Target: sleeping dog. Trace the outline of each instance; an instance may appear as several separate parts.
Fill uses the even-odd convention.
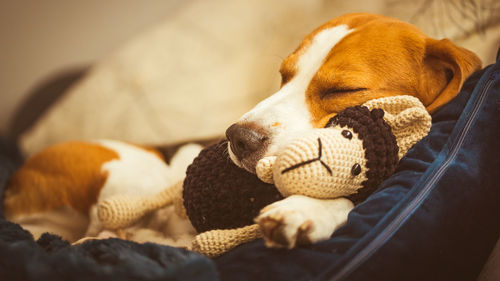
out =
[[[347,107],[361,104],[372,99],[404,94],[418,97],[431,114],[455,97],[466,78],[473,72],[479,69],[481,64],[477,56],[469,51],[454,45],[447,39],[437,40],[428,37],[414,26],[395,19],[373,14],[358,13],[341,16],[321,26],[308,35],[295,51],[282,61],[280,70],[282,81],[280,89],[244,115],[226,131],[230,156],[235,164],[255,174],[256,162],[265,157],[273,155],[295,137],[307,134],[311,129],[324,127],[333,116]],[[347,211],[352,208],[352,204],[348,204],[343,200],[322,200],[299,196],[292,196],[264,208],[257,220],[264,232],[267,245],[278,247],[293,247],[298,240],[312,242],[327,239],[339,225],[345,222]]]
[[[437,40],[427,37],[414,26],[384,16],[358,13],[345,15],[326,23],[308,35],[295,51],[284,60],[281,66],[282,83],[279,91],[260,103],[227,130],[230,158],[237,165],[255,174],[255,165],[261,158],[272,155],[294,138],[316,128],[324,127],[330,118],[347,107],[361,104],[372,99],[403,94],[418,97],[431,113],[455,97],[466,78],[480,67],[480,61],[474,54],[445,40]],[[47,229],[39,225],[50,222],[67,240],[75,240],[80,237],[71,234],[71,226],[85,225],[86,231],[78,230],[89,235],[97,235],[102,229],[96,221],[95,207],[96,203],[117,194],[155,194],[181,178],[185,173],[168,167],[155,152],[138,146],[110,141],[91,142],[74,142],[62,144],[44,150],[27,161],[11,180],[5,194],[4,209],[7,218],[22,224],[37,236]],[[352,204],[345,199],[321,200],[298,196],[291,196],[265,208],[257,219],[269,246],[292,248],[299,240],[311,243],[328,238],[338,226],[345,222]],[[200,149],[185,152],[181,167],[185,167]],[[90,226],[86,225],[89,216]]]

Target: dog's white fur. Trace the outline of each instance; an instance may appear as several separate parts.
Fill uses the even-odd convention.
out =
[[[89,214],[90,220],[85,237],[92,237],[99,236],[99,233],[105,230],[98,217],[97,210],[97,204],[116,195],[121,194],[144,196],[158,194],[166,188],[171,186],[180,181],[185,177],[186,170],[188,166],[199,153],[203,147],[196,144],[188,144],[181,147],[172,159],[170,165],[166,166],[164,161],[151,152],[146,152],[141,148],[132,145],[117,141],[107,140],[101,140],[97,142],[105,147],[111,149],[119,154],[119,158],[106,163],[102,166],[102,171],[108,173],[108,178],[100,193],[98,200],[91,208]],[[176,228],[181,229],[187,229],[183,226],[187,222],[182,222],[173,211],[167,213],[162,209],[155,212],[156,217],[164,217],[149,219],[147,225],[154,224],[156,227],[140,225],[132,227],[135,236],[130,239],[137,241],[146,240],[137,238],[137,233],[146,229],[159,229],[162,234],[168,233],[175,240]],[[192,226],[185,231],[186,235],[194,233]],[[164,225],[159,227],[162,223],[154,223],[160,220]],[[171,242],[165,244],[174,245],[178,244]],[[173,226],[171,221],[178,222]],[[153,235],[142,235],[148,237]],[[160,212],[162,216],[158,215]]]
[[[346,222],[348,214],[354,206],[350,200],[344,198],[340,198],[331,200],[316,199],[300,195],[293,195],[276,202],[264,208],[256,220],[263,229],[264,233],[271,232],[276,236],[278,231],[279,235],[284,238],[284,241],[272,239],[266,235],[264,236],[267,247],[279,247],[293,248],[301,240],[306,240],[308,244],[328,239],[337,228]]]
[[[152,153],[144,153],[144,150],[136,146],[117,141],[107,140],[99,140],[99,144],[114,151],[120,155],[118,159],[107,162],[101,168],[102,172],[108,174],[108,178],[99,195],[100,202],[118,194],[145,196],[157,194],[167,187],[175,183],[175,180],[168,166],[165,165],[164,161]]]
[[[344,25],[340,25],[322,30],[313,38],[312,43],[301,55],[296,65],[296,75],[277,92],[261,102],[249,112],[242,116],[240,122],[253,122],[270,132],[270,144],[264,156],[274,155],[279,149],[297,137],[313,129],[311,122],[311,116],[307,107],[305,93],[310,82],[323,63],[326,57],[334,46],[353,30]],[[324,200],[311,198],[303,196],[290,196],[263,209],[256,220],[264,229],[285,238],[280,244],[266,235],[266,245],[273,247],[294,247],[299,237],[312,243],[329,238],[336,229],[347,221],[347,215],[354,205],[348,200],[342,198],[331,200]],[[233,162],[237,165],[242,166],[229,147],[228,151]]]
[[[353,29],[349,29],[347,25],[340,25],[331,28],[325,29],[318,33],[314,38],[311,45],[303,51],[296,65],[296,75],[277,92],[259,103],[251,110],[241,117],[240,122],[249,122],[256,123],[266,130],[269,134],[271,139],[270,144],[264,156],[268,156],[273,155],[292,140],[301,135],[313,129],[310,120],[311,116],[306,103],[305,93],[310,82],[323,63],[330,50],[347,35],[353,31]],[[241,164],[229,148],[231,158],[235,164],[241,167]]]

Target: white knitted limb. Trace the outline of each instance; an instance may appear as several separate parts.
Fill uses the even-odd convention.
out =
[[[196,236],[192,244],[191,250],[198,252],[209,257],[217,257],[234,248],[240,245],[254,240],[263,236],[259,226],[260,225],[255,224],[234,229],[218,229],[204,232]]]
[[[98,217],[105,229],[116,229],[129,226],[134,223],[147,214],[162,207],[172,204],[177,197],[181,196],[182,190],[182,180],[180,182],[170,187],[155,195],[142,197],[126,195],[118,195],[103,201],[98,204]]]

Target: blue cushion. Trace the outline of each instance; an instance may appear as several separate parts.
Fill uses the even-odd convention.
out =
[[[267,249],[261,239],[239,247],[215,260],[222,280],[475,280],[500,234],[500,208],[496,202],[500,197],[500,185],[495,177],[500,170],[500,62],[472,75],[468,80],[457,97],[433,115],[433,125],[428,136],[414,146],[402,160],[395,174],[383,183],[379,189],[349,214],[348,222],[333,234],[331,239],[310,246],[288,250]]]

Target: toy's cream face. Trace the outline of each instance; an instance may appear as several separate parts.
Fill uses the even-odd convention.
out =
[[[361,202],[395,171],[400,158],[419,140],[427,134],[431,125],[431,117],[423,105],[418,99],[408,96],[398,96],[371,100],[364,105],[347,108],[332,118],[324,129],[316,129],[309,135],[301,137],[286,146],[275,156],[270,156],[260,160],[256,166],[257,176],[263,181],[274,184],[283,196],[302,195],[322,199],[332,199],[344,196],[355,202]]]
[[[296,140],[287,145],[276,158],[261,161],[258,165],[258,175],[263,181],[273,182],[283,196],[296,195],[303,195],[323,199],[331,199],[356,193],[358,189],[362,188],[362,182],[366,180],[366,165],[365,152],[362,141],[352,129],[345,127],[338,127],[319,129],[310,135]],[[272,169],[272,173],[268,169]]]

